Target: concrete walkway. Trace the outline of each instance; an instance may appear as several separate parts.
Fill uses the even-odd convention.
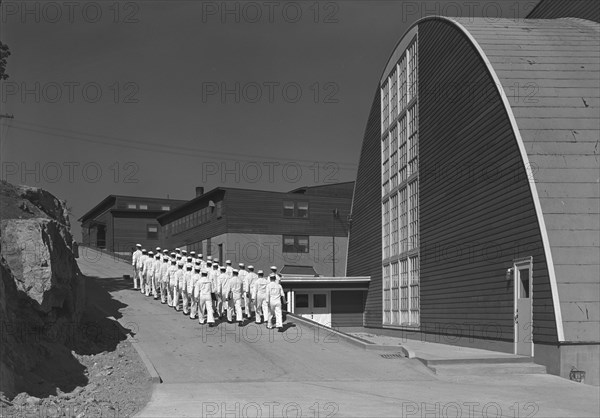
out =
[[[142,295],[122,279],[123,274],[131,274],[131,268],[126,263],[83,249],[78,265],[98,287],[98,291],[107,293],[105,302],[122,324],[127,326],[162,378],[163,383],[156,385],[150,402],[138,414],[143,417],[186,416],[258,416],[267,417],[288,416],[353,417],[414,416],[502,416],[571,417],[596,416],[600,405],[597,388],[578,384],[550,375],[478,377],[474,376],[441,380],[417,360],[402,358],[383,358],[380,353],[361,349],[336,336],[294,320],[288,321],[285,333],[269,332],[263,327],[251,324],[241,327],[223,323],[214,328],[202,326],[170,308]]]

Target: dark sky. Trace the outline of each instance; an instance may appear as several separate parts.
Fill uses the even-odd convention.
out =
[[[537,1],[499,1],[419,2],[353,1],[264,1],[252,2],[168,1],[1,2],[1,40],[11,47],[7,71],[11,77],[1,83],[1,114],[13,114],[15,119],[0,119],[2,178],[7,181],[45,188],[71,205],[74,236],[81,238],[77,219],[110,193],[191,199],[196,185],[209,189],[220,186],[286,191],[300,186],[354,180],[367,116],[380,74],[397,41],[415,20],[430,14],[516,18],[527,15]]]

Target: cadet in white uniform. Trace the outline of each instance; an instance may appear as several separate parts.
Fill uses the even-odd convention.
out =
[[[185,266],[185,270],[183,276],[183,283],[181,291],[182,296],[183,310],[183,315],[189,315],[189,304],[190,300],[191,292],[188,292],[188,288],[190,284],[191,280],[192,272],[192,263],[188,262]],[[191,260],[191,257],[188,257],[188,260]]]
[[[276,323],[276,327],[281,331],[283,330],[282,317],[281,297],[284,297],[284,294],[282,286],[276,282],[276,276],[273,272],[269,277],[271,282],[267,286],[267,291],[269,306],[269,315],[267,319],[267,328],[272,329],[272,319],[275,315]]]
[[[194,290],[194,295],[198,300],[198,316],[200,324],[206,324],[204,315],[206,311],[207,319],[210,327],[214,326],[214,321],[212,300],[211,296],[214,292],[211,281],[208,277],[208,271],[203,271],[199,280],[196,282]]]
[[[161,303],[163,304],[167,303],[169,283],[169,276],[168,272],[170,265],[170,261],[169,256],[163,255],[163,262],[160,269],[160,293]]]
[[[132,265],[134,273],[133,274],[133,286],[134,290],[138,290],[140,276],[137,264],[139,257],[141,257],[142,253],[141,249],[142,245],[138,243],[137,245],[136,243],[136,249],[133,253],[132,256]]]
[[[248,272],[246,278],[247,287],[245,288],[246,296],[248,300],[248,304],[249,308],[247,308],[247,313],[250,315],[249,318],[256,313],[256,300],[254,292],[254,284],[258,277],[256,273],[254,273],[254,266],[250,265],[248,268]]]
[[[161,277],[160,273],[162,264],[161,256],[160,252],[155,254],[154,261],[153,275],[152,286],[152,295],[155,301],[158,299],[158,294],[160,290],[160,283]]]
[[[145,262],[148,257],[147,255],[147,251],[146,249],[142,249],[142,255],[138,258],[137,263],[137,267],[139,274],[139,289],[141,293],[144,293],[144,278],[143,271]]]
[[[233,276],[233,267],[230,265],[232,264],[231,260],[226,260],[226,272],[230,278]]]
[[[146,296],[150,296],[153,276],[154,264],[154,256],[153,258],[154,253],[151,251],[149,251],[144,261],[142,269],[142,274],[144,282],[142,294],[143,292]]]
[[[259,269],[258,273],[258,277],[254,284],[254,288],[253,292],[256,305],[256,309],[255,320],[256,324],[260,324],[267,319],[269,310],[268,306],[267,293],[267,286],[269,283],[263,275],[263,271]]]
[[[174,296],[174,306],[173,306],[176,311],[179,311],[179,302],[181,298],[184,282],[184,261],[179,261],[177,265],[178,269],[175,273],[176,281],[177,279],[176,290]]]
[[[191,300],[190,311],[190,318],[195,320],[198,310],[198,297],[194,291],[196,284],[200,279],[200,272],[201,268],[199,259],[196,259],[194,268],[194,272],[192,273],[187,289],[188,294]]]
[[[234,275],[228,280],[227,284],[229,299],[227,311],[227,318],[228,322],[233,322],[233,312],[235,308],[236,321],[238,322],[238,326],[242,326],[243,324],[242,302],[243,286],[242,281],[239,276],[239,272],[237,269],[233,269],[232,274]]]
[[[218,295],[219,302],[217,308],[217,312],[219,317],[223,317],[227,313],[229,302],[229,290],[228,283],[230,278],[226,271],[226,266],[220,266],[220,272],[217,278],[217,286],[219,290]]]
[[[242,299],[242,304],[244,311],[244,315],[248,318],[250,318],[250,296],[248,287],[247,276],[248,272],[245,269],[245,264],[240,262],[238,265],[239,266],[238,271],[238,275],[242,283],[243,288]]]
[[[177,279],[175,275],[178,269],[176,263],[176,257],[171,258],[171,265],[168,270],[169,281],[168,306],[173,307],[174,305],[174,301],[177,285]]]

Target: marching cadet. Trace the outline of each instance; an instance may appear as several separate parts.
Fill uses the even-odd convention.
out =
[[[143,284],[141,292],[147,296],[149,296],[149,293],[151,285],[151,278],[152,280],[151,274],[152,274],[151,270],[153,267],[153,251],[148,251],[143,261],[142,270]]]
[[[173,306],[175,311],[179,312],[179,301],[181,297],[182,290],[184,277],[184,269],[183,271],[184,264],[182,260],[177,263],[177,269],[174,274],[175,280],[174,292],[173,301]]]
[[[160,273],[162,264],[161,256],[160,252],[155,254],[153,274],[153,280],[152,293],[154,300],[158,300],[159,297],[158,294],[160,290],[160,285],[161,275]]]
[[[269,277],[270,281],[266,288],[267,295],[269,306],[269,311],[266,328],[271,329],[272,327],[272,319],[275,315],[276,326],[281,333],[283,331],[282,316],[282,297],[285,297],[282,286],[276,282],[276,275],[272,272]],[[284,303],[286,303],[284,298]]]
[[[148,256],[147,255],[147,251],[146,249],[142,249],[142,255],[138,258],[137,263],[137,267],[139,274],[139,289],[141,293],[144,293],[144,288],[143,290],[144,283],[143,268],[146,260]]]
[[[226,260],[226,271],[227,275],[231,278],[233,275],[233,269],[231,265],[232,264],[231,260]]]
[[[277,267],[275,266],[271,266],[270,268],[272,272],[271,274],[274,274],[276,278],[276,283],[279,284],[282,277],[281,275],[277,273]]]
[[[133,274],[133,289],[137,291],[139,283],[140,275],[139,270],[137,266],[138,259],[141,257],[142,253],[142,245],[138,243],[137,245],[136,243],[136,250],[133,252],[132,257],[132,265],[134,273]]]
[[[198,316],[200,324],[206,324],[204,316],[206,310],[207,321],[210,327],[214,327],[214,322],[212,298],[211,294],[214,294],[215,290],[212,286],[211,280],[208,276],[208,271],[201,271],[201,277],[196,283],[194,289],[194,296],[198,301]]]
[[[203,254],[201,253],[199,253],[197,257],[198,260],[200,261],[201,271],[206,268],[206,262],[203,258]]]
[[[254,266],[250,265],[248,268],[248,272],[245,279],[246,281],[246,285],[245,291],[248,302],[249,309],[247,307],[248,318],[251,318],[251,314],[255,314],[256,310],[256,305],[255,294],[253,293],[254,283],[258,277],[256,273],[254,273]]]
[[[187,287],[187,291],[190,299],[191,299],[190,310],[190,319],[195,319],[197,314],[198,308],[198,296],[195,292],[195,288],[196,284],[200,278],[200,273],[201,267],[199,259],[196,259],[194,269]]]
[[[248,318],[250,318],[250,297],[247,278],[248,273],[245,269],[245,263],[241,262],[237,264],[239,265],[238,271],[238,275],[242,283],[243,289],[242,299],[242,303],[244,310],[244,315]]]
[[[218,318],[223,316],[228,312],[229,290],[228,283],[230,279],[229,275],[226,272],[226,266],[220,266],[220,272],[217,278],[217,288],[220,290],[217,294],[218,301],[217,312]]]
[[[238,326],[243,326],[242,301],[243,285],[242,281],[239,276],[239,272],[237,269],[233,269],[232,272],[233,276],[228,279],[226,287],[227,287],[228,302],[227,311],[227,319],[229,323],[233,322],[233,312],[235,308],[236,321],[238,322]]]
[[[256,308],[255,319],[256,324],[259,324],[266,320],[268,316],[268,310],[269,312],[267,297],[267,286],[269,283],[263,275],[263,270],[258,270],[258,276],[254,283],[254,290],[251,292],[254,296]]]
[[[190,284],[191,280],[192,272],[192,268],[191,257],[188,257],[188,262],[185,266],[185,270],[183,276],[183,282],[181,292],[182,295],[183,311],[184,316],[189,314],[189,309],[188,309],[190,301],[191,292],[188,292],[188,288]]]
[[[178,269],[176,263],[177,263],[175,254],[173,252],[173,258],[171,258],[171,265],[168,270],[169,281],[168,306],[173,307],[174,305],[174,301],[177,285],[177,279],[175,275]]]
[[[163,254],[163,262],[160,269],[160,293],[161,303],[163,304],[167,303],[169,283],[169,275],[168,271],[170,266],[170,258],[166,255]]]
[[[212,294],[211,296],[213,308],[213,312],[217,313],[218,301],[218,296],[220,295],[220,291],[218,288],[218,271],[213,267],[217,264],[213,264],[210,258],[207,262],[207,266],[206,268],[207,272],[207,276],[211,282]]]
[[[196,258],[196,254],[195,251],[190,251],[189,255],[187,256],[192,258],[192,264],[195,265]]]

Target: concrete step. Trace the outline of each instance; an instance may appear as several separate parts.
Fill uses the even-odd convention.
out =
[[[530,362],[489,363],[475,363],[471,362],[461,363],[440,363],[433,365],[426,366],[437,375],[446,376],[473,375],[495,375],[518,374],[546,374],[546,366],[536,364],[530,361]]]

